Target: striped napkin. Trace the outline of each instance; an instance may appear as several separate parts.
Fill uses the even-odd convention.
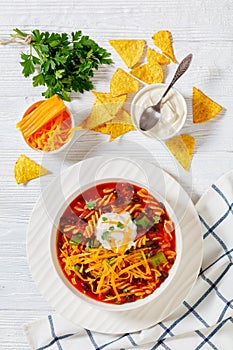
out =
[[[195,285],[184,302],[169,318],[150,328],[139,332],[116,335],[106,335],[78,327],[56,314],[24,326],[29,344],[33,350],[115,350],[153,350],[157,349],[176,350],[188,349],[192,350],[202,349],[233,350],[233,275],[232,264],[233,242],[233,170],[222,176],[201,198],[196,205],[202,224],[204,244],[204,256],[201,270]]]

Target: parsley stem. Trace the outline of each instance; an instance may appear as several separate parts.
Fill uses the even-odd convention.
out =
[[[28,34],[21,31],[17,28],[13,30],[15,33],[16,34],[11,34],[12,37],[19,38],[23,40],[26,39],[26,38]]]

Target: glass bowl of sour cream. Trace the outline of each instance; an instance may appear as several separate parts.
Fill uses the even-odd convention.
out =
[[[166,84],[154,84],[145,87],[138,92],[135,96],[132,102],[131,107],[131,112],[132,120],[137,130],[148,136],[162,140],[170,138],[177,134],[181,129],[186,121],[187,113],[187,106],[186,102],[184,98],[175,88],[171,88],[170,90],[164,98],[162,102],[161,109],[161,117],[157,124],[154,127],[147,131],[142,131],[139,126],[139,122],[143,111],[149,106],[154,105],[158,102],[165,91],[168,85]]]

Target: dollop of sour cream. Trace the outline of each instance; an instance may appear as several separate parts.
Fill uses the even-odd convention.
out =
[[[139,123],[142,112],[148,107],[157,103],[160,99],[164,92],[167,87],[165,84],[155,84],[144,88],[137,93],[134,98],[131,105],[131,111],[132,119],[137,129],[147,135],[151,137],[155,137],[159,139],[166,139],[170,137],[179,132],[183,125],[186,119],[187,113],[187,106],[184,98],[176,89],[172,88],[165,97],[162,102],[161,107],[161,116],[160,120],[154,127],[147,131],[142,131],[139,127]]]
[[[122,254],[132,246],[133,246],[137,233],[137,226],[133,222],[129,213],[128,212],[124,212],[119,214],[117,213],[105,213],[101,215],[98,221],[96,228],[96,237],[103,247],[107,249],[111,250],[116,253],[122,253]]]

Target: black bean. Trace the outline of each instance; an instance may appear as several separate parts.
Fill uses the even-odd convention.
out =
[[[122,204],[124,202],[123,198],[117,197],[114,203],[117,205],[118,204]]]
[[[160,208],[165,209],[165,207],[163,203],[161,202],[158,203],[158,204]]]
[[[84,290],[87,292],[91,291],[91,289],[90,285],[83,282],[82,281],[81,286],[83,289]]]
[[[140,198],[136,196],[134,196],[132,200],[134,204],[135,203],[141,203],[141,198]]]
[[[134,296],[132,295],[126,295],[125,298],[126,302],[133,302],[134,300]]]
[[[168,273],[164,271],[159,271],[161,272],[161,276],[159,277],[161,281],[163,281],[168,277]]]

